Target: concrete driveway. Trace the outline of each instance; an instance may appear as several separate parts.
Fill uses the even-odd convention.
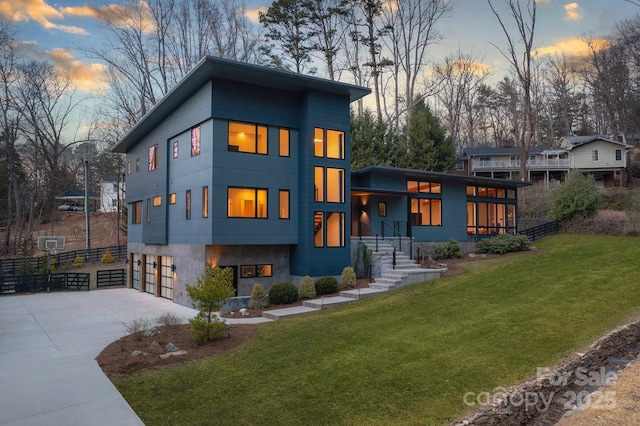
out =
[[[152,320],[162,313],[170,312],[185,319],[194,316],[196,311],[173,302],[129,289],[111,289],[87,292],[70,292],[0,297],[0,425],[142,425],[141,421],[100,369],[95,358],[105,346],[124,335],[123,323],[142,317]]]

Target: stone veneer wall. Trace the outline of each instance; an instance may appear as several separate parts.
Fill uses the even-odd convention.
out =
[[[574,380],[567,380],[565,384],[557,378],[566,377],[575,377],[576,369],[580,367],[584,368],[583,372],[600,372],[602,367],[606,365],[609,358],[621,358],[640,343],[640,322],[635,322],[618,327],[601,338],[587,348],[584,353],[577,353],[557,365],[552,371],[542,374],[537,378],[514,386],[492,404],[483,407],[469,416],[456,420],[455,425],[478,425],[505,426],[531,424],[537,417],[545,414],[545,408],[565,411],[563,407],[568,401],[562,397],[569,391],[580,392],[581,387],[577,386]],[[544,400],[552,399],[551,407],[545,407],[543,398],[537,398],[537,404],[525,404],[527,395],[544,396]],[[536,398],[529,398],[530,403]]]

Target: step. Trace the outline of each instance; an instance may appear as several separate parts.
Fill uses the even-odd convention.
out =
[[[393,290],[397,288],[395,284],[380,282],[376,281],[376,282],[369,284],[369,288],[371,288],[377,290],[388,291]]]
[[[313,312],[320,310],[318,309],[305,306],[297,306],[295,307],[287,308],[271,310],[263,312],[263,317],[275,320],[278,320],[282,318]]]
[[[384,293],[388,291],[385,289],[381,289],[369,287],[370,288],[363,288],[341,291],[340,294],[341,296],[351,298],[357,300],[361,300],[373,296]],[[369,285],[374,284],[373,282]]]
[[[339,296],[330,296],[332,297],[327,297],[308,300],[303,302],[303,306],[311,308],[320,309],[327,309],[351,303],[355,301],[355,299],[349,297]]]

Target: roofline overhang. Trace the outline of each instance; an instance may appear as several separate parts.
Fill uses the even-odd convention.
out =
[[[190,71],[143,117],[132,128],[112,149],[113,152],[126,153],[143,137],[153,129],[206,83],[213,79],[226,80],[247,84],[251,84],[298,93],[313,90],[347,96],[353,102],[371,93],[370,89],[363,87],[290,72],[282,70],[209,56],[206,56]]]

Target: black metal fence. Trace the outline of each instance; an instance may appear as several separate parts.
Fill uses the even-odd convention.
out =
[[[89,290],[90,282],[90,273],[56,273],[54,274],[20,275],[16,276],[0,276],[0,295],[22,293],[76,290]]]
[[[96,272],[97,274],[96,284],[98,288],[116,286],[125,286],[126,281],[126,273],[125,269],[112,269],[110,270],[99,270]]]
[[[558,233],[558,223],[554,221],[549,221],[539,225],[526,229],[519,231],[518,234],[527,236],[531,242],[533,242],[545,237]]]
[[[99,261],[106,252],[108,250],[114,258],[121,260],[126,259],[127,253],[127,245],[118,246],[95,248],[87,250],[86,249],[62,252],[50,255],[55,260],[58,265],[65,262],[72,261],[78,256],[82,257],[84,261]],[[39,257],[16,259],[0,259],[0,276],[11,275],[17,275],[26,270],[40,270],[47,262],[47,255]]]

